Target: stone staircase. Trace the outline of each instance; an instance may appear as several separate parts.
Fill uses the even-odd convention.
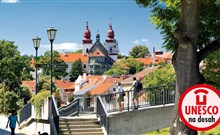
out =
[[[79,117],[75,116],[77,117],[62,117],[59,119],[60,135],[104,135],[104,133],[99,123],[98,118]]]

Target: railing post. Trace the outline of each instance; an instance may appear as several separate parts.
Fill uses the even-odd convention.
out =
[[[78,99],[78,105],[77,112],[77,116],[79,116],[80,106],[80,99]]]
[[[130,96],[130,92],[129,90],[127,94],[128,98],[128,112],[129,110],[130,101],[130,97],[129,94]]]
[[[163,95],[162,98],[163,96],[163,106],[165,106],[165,86],[164,86],[162,91]]]

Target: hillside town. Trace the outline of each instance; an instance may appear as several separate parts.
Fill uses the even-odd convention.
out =
[[[125,90],[129,90],[133,82],[132,78],[135,77],[139,78],[143,78],[149,74],[152,71],[158,68],[157,64],[161,63],[165,63],[169,64],[171,63],[172,53],[168,52],[164,52],[159,50],[157,51],[152,51],[151,55],[147,56],[143,58],[135,58],[135,61],[138,61],[144,65],[143,70],[134,74],[120,75],[115,74],[110,76],[104,74],[104,72],[110,69],[114,63],[120,62],[121,59],[117,59],[117,55],[119,54],[119,46],[115,37],[115,36],[111,22],[109,25],[109,29],[107,32],[107,37],[105,41],[104,46],[101,42],[99,33],[96,33],[96,39],[94,43],[92,43],[91,34],[87,21],[85,30],[83,35],[84,35],[82,42],[82,53],[66,53],[64,52],[59,54],[59,59],[60,59],[69,66],[66,69],[67,75],[59,80],[54,80],[54,84],[59,90],[60,97],[63,105],[68,104],[68,97],[73,96],[74,98],[83,97],[87,92],[91,96],[95,96],[110,93],[116,92],[116,83],[120,81]],[[68,75],[70,71],[73,63],[80,58],[83,69],[83,74],[79,74],[76,80],[72,82],[68,79],[70,75]],[[26,81],[28,80],[22,80],[22,85],[27,86],[32,94],[33,95],[35,94],[36,86],[36,81],[34,80]],[[34,68],[35,64],[34,57],[29,64]],[[123,68],[129,71],[130,69],[125,65]],[[32,72],[33,78],[35,78],[35,72]],[[37,72],[41,72],[42,68]]]

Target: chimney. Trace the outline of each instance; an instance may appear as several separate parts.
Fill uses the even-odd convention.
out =
[[[85,73],[83,73],[83,78],[84,82],[87,81],[87,74]]]
[[[153,60],[152,67],[153,67],[156,60],[155,51],[155,47],[153,47]]]

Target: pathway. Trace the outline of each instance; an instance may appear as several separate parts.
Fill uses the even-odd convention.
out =
[[[5,128],[8,120],[7,116],[0,115],[0,135],[10,135],[11,134],[10,129],[11,128]],[[29,133],[28,133],[27,129],[25,130],[20,130],[19,131],[18,126],[17,124],[16,129],[15,131],[16,135],[33,135]]]

